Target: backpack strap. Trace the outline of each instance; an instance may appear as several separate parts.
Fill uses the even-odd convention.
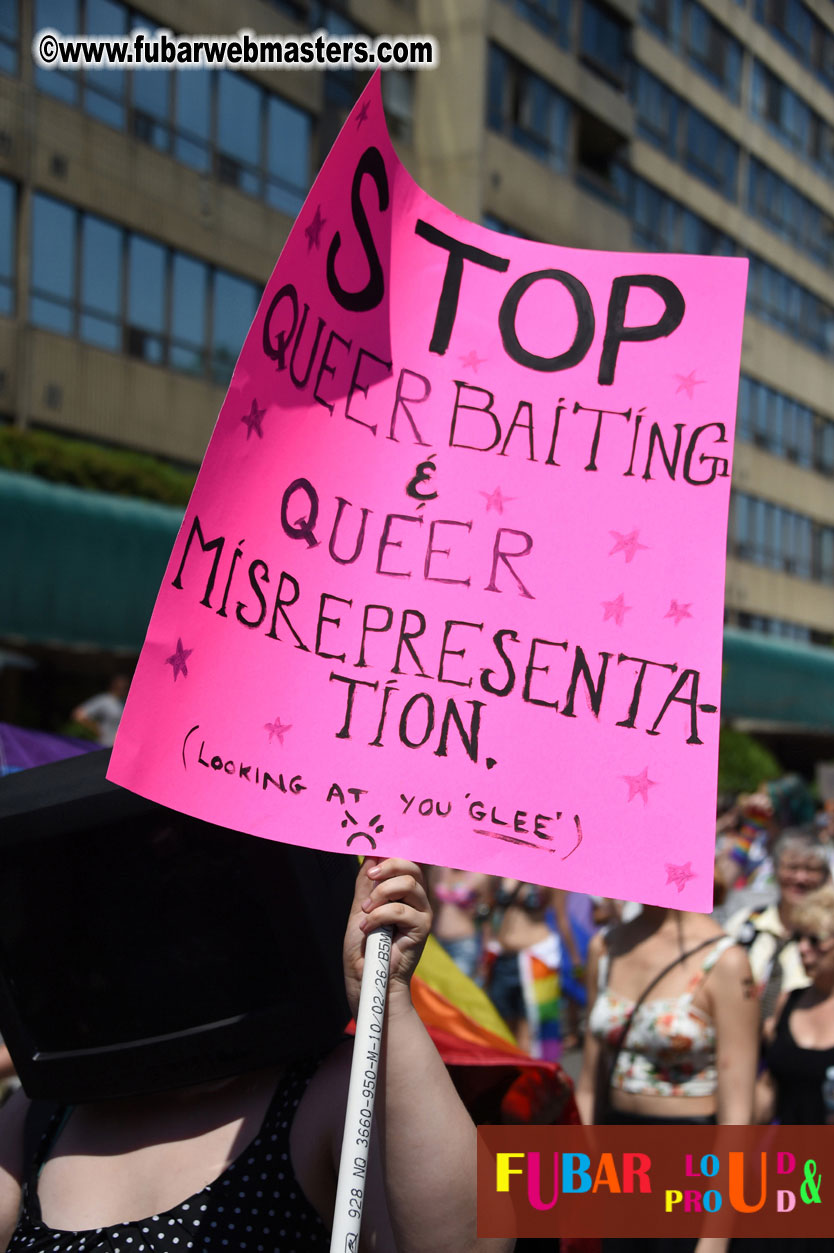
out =
[[[764,914],[764,909],[754,909],[741,924],[737,931],[736,938],[736,943],[749,950],[760,934],[755,925],[756,921]]]

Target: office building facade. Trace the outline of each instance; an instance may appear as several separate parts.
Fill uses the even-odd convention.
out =
[[[255,304],[319,165],[365,78],[356,71],[46,71],[31,61],[31,36],[45,26],[67,33],[118,34],[160,26],[177,33],[297,33],[322,27],[334,34],[431,34],[439,42],[440,64],[431,70],[384,74],[388,125],[403,161],[423,188],[458,212],[496,229],[575,247],[746,255],[750,262],[726,581],[728,625],[809,645],[831,646],[834,628],[834,8],[828,0],[455,0],[357,0],[335,7],[308,0],[189,0],[0,0],[0,420],[153,455],[192,468],[201,458]],[[114,648],[114,640],[88,640],[89,647]]]

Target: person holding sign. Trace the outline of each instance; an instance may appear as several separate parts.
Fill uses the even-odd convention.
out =
[[[105,1248],[116,1253],[177,1253],[233,1247],[282,1253],[328,1247],[352,1047],[343,1043],[319,1064],[315,1060],[255,1071],[177,1091],[99,1101],[57,1109],[37,1128],[22,1093],[9,1104],[0,1129],[0,1239],[10,1251],[43,1247],[61,1253]],[[476,1247],[476,1132],[411,1001],[409,983],[427,937],[431,916],[421,869],[408,861],[367,859],[359,871],[344,942],[344,980],[350,1007],[356,1013],[367,933],[385,925],[394,928],[387,1005],[382,1035],[377,1137],[372,1144],[360,1249],[421,1253],[443,1246],[461,1253]],[[498,1253],[510,1244],[497,1239],[484,1245]]]

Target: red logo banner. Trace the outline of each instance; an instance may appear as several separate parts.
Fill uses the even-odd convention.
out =
[[[834,1230],[834,1126],[739,1127],[735,1126],[615,1126],[583,1127],[482,1126],[478,1130],[478,1236],[483,1237],[602,1237],[626,1235],[637,1237],[826,1237]]]

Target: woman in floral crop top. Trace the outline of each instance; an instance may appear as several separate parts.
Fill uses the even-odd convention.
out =
[[[746,953],[707,916],[646,905],[637,918],[596,935],[589,949],[587,978],[589,1014],[582,1071],[576,1093],[582,1121],[639,1124],[724,1123],[742,1125],[751,1123],[758,1047],[758,1003]],[[727,1241],[703,1238],[690,1244],[699,1253],[723,1253]],[[663,975],[642,1000],[643,993],[663,971]],[[616,1248],[624,1250],[629,1242],[617,1241]]]

